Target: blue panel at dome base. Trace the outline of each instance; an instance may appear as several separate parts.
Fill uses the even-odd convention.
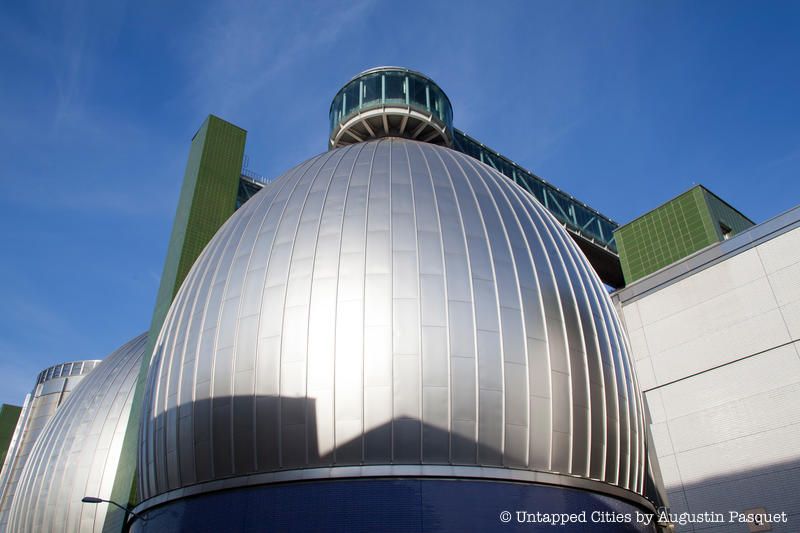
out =
[[[213,532],[277,531],[284,532],[466,532],[552,531],[573,532],[584,531],[616,533],[657,531],[654,524],[638,523],[636,517],[651,512],[609,496],[582,490],[537,484],[456,479],[404,478],[349,479],[265,485],[209,493],[177,500],[140,512],[146,520],[134,520],[131,531],[137,533],[172,531]],[[565,514],[577,517],[578,522],[555,526],[550,522],[530,522],[528,518],[544,520],[546,515]]]

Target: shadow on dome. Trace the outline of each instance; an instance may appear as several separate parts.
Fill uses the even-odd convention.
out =
[[[227,397],[195,401],[193,413],[183,413],[194,421],[194,435],[210,435],[210,425],[230,424],[232,430],[225,438],[194,442],[195,458],[160,455],[167,464],[140,466],[140,483],[152,482],[156,471],[167,475],[170,486],[149,487],[160,494],[140,504],[135,511],[147,520],[134,520],[130,531],[143,532],[174,530],[199,531],[247,531],[268,529],[279,531],[516,531],[551,531],[552,524],[504,523],[497,518],[502,510],[555,513],[607,512],[620,513],[653,512],[641,502],[637,505],[615,495],[552,483],[515,479],[514,473],[523,472],[500,464],[501,451],[412,418],[397,419],[367,431],[325,453],[320,453],[315,400],[305,398],[263,396],[255,397]],[[179,406],[160,415],[152,426],[163,430],[148,438],[157,451],[169,449],[165,442],[156,442],[170,433],[167,424],[180,427]],[[592,524],[592,532],[656,531],[635,523]],[[280,428],[279,434],[251,430],[259,425]],[[586,524],[575,524],[566,531],[585,531]],[[194,475],[194,483],[186,485],[185,475]],[[210,463],[202,457],[213,457],[213,472]]]

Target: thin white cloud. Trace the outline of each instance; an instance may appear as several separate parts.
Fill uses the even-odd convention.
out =
[[[308,59],[316,51],[334,46],[346,32],[353,31],[358,21],[364,18],[375,3],[371,0],[360,0],[341,4],[307,4],[301,8],[298,4],[258,3],[225,4],[221,8],[211,9],[206,15],[205,26],[201,31],[203,39],[198,42],[194,39],[180,43],[181,55],[185,57],[187,71],[193,74],[185,91],[196,109],[203,114],[212,110],[220,114],[234,113],[264,94],[271,84],[293,82],[280,76]],[[261,108],[269,106],[269,102],[262,102]]]

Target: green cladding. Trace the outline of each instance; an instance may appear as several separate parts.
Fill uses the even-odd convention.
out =
[[[150,361],[160,330],[173,299],[197,258],[211,239],[235,210],[244,154],[246,131],[215,116],[209,115],[193,138],[180,195],[149,333],[148,341],[135,392],[112,496],[113,501],[135,503],[135,473],[138,435],[142,397]],[[117,532],[122,529],[123,513],[110,509],[103,530]]]
[[[0,407],[0,473],[2,473],[2,469],[8,449],[20,415],[21,407],[7,404],[2,404]]]
[[[193,139],[168,249],[150,332],[152,337],[156,336],[173,299],[194,262],[206,245],[225,221],[232,215],[236,208],[236,200],[241,173],[246,135],[246,131],[212,115],[208,117]]]
[[[618,228],[614,233],[626,284],[631,283],[686,257],[710,245],[726,239],[754,225],[752,221],[702,186],[698,185],[657,208]]]

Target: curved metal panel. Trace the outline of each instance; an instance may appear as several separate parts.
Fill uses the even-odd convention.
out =
[[[101,532],[108,504],[87,505],[80,501],[85,495],[109,499],[116,471],[138,372],[148,335],[142,334],[116,350],[97,365],[68,398],[43,430],[33,449],[23,470],[9,516],[8,530],[16,532],[60,531],[71,532]]]
[[[57,364],[45,369],[38,374],[36,384],[31,392],[26,398],[15,432],[13,441],[1,470],[0,481],[0,531],[6,531],[11,507],[23,469],[38,438],[48,423],[52,419],[74,389],[100,362],[99,360],[85,360]]]
[[[161,332],[148,377],[139,456],[140,496],[145,499],[201,482],[310,468],[368,465],[454,465],[515,470],[558,473],[594,479],[641,494],[645,468],[642,404],[622,329],[601,282],[565,230],[532,196],[491,168],[459,152],[431,144],[392,138],[333,149],[291,170],[253,198],[227,222],[199,258],[177,296]]]

